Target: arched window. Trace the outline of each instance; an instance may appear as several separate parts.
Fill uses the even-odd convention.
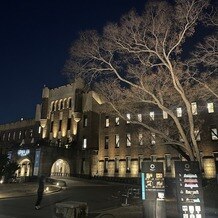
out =
[[[51,103],[51,111],[54,111],[55,107],[54,102],[53,100]]]
[[[58,110],[58,106],[57,108],[58,104],[58,101],[55,101],[54,106],[54,111]]]
[[[63,100],[60,100],[59,103],[59,110],[62,110],[63,108]]]
[[[11,133],[9,131],[8,136],[8,142],[10,139]]]
[[[63,102],[63,107],[66,108],[67,108],[67,99],[65,98]]]
[[[68,98],[68,107],[71,108],[72,106],[72,99],[70,98]]]
[[[28,130],[25,130],[24,134],[24,138],[27,138],[28,134]]]
[[[14,132],[13,135],[13,140],[15,140],[16,136],[16,132]]]
[[[22,132],[20,130],[19,133],[19,139],[21,139]]]

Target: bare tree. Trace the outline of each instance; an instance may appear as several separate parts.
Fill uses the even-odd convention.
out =
[[[211,41],[212,37],[206,39],[205,43],[198,45],[196,53],[193,52],[192,56],[183,50],[185,44],[188,38],[193,38],[202,20],[202,15],[209,4],[207,0],[176,0],[173,4],[163,1],[152,1],[147,4],[142,14],[138,15],[134,10],[123,16],[119,23],[105,25],[102,35],[94,31],[89,31],[82,33],[79,40],[74,43],[70,51],[71,56],[66,65],[67,72],[73,77],[83,77],[87,81],[95,83],[98,91],[105,97],[106,101],[121,118],[126,119],[125,114],[129,111],[136,114],[141,110],[156,108],[161,115],[163,111],[169,118],[170,124],[157,124],[148,118],[140,122],[135,119],[130,121],[152,133],[159,139],[160,144],[165,144],[173,146],[185,156],[191,159],[200,161],[200,154],[198,145],[196,141],[196,127],[200,126],[193,117],[192,102],[197,101],[204,96],[205,90],[211,87],[206,82],[213,78],[215,88],[210,88],[217,97],[217,78],[214,70],[210,70],[206,76],[202,77],[196,67],[200,64],[204,66],[204,71],[207,72],[207,68],[216,66],[217,62],[217,44]],[[183,108],[183,114],[182,118],[177,116],[176,111],[177,106]],[[202,45],[207,46],[208,42],[216,51],[211,53],[211,49],[202,49]],[[166,133],[167,128],[176,133],[177,137],[173,134]],[[211,58],[206,58],[207,52],[210,52]]]

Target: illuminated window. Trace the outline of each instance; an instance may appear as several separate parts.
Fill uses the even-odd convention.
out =
[[[217,128],[216,130],[216,128],[212,128],[211,130],[211,134],[212,140],[218,140]]]
[[[177,117],[182,117],[182,108],[180,107],[176,109],[177,113]]]
[[[163,111],[163,119],[168,119],[168,116],[167,112]]]
[[[142,114],[138,114],[138,121],[141,122],[142,122]]]
[[[200,132],[197,128],[195,131],[194,129],[194,133],[196,141],[200,141],[201,140],[200,136]]]
[[[130,156],[126,156],[126,172],[129,173],[130,173],[131,161],[131,157]]]
[[[8,136],[8,142],[10,139],[11,133],[9,131]]]
[[[71,108],[72,106],[72,99],[70,98],[68,98],[68,108]]]
[[[154,120],[154,112],[153,111],[149,113],[150,119],[150,120]]]
[[[109,145],[109,136],[105,136],[105,149],[108,149]]]
[[[127,115],[126,113],[127,123],[130,123],[131,116],[129,112]]]
[[[58,110],[57,104],[58,106],[58,101],[55,101],[54,106],[54,111]]]
[[[86,115],[84,115],[83,118],[83,127],[87,127],[88,125],[88,119]]]
[[[110,123],[109,117],[107,115],[105,118],[105,127],[109,127]]]
[[[63,102],[63,107],[66,108],[67,108],[67,99],[65,98]]]
[[[139,138],[138,136],[139,141],[139,145],[143,145],[143,134],[141,133],[139,133]]]
[[[51,102],[51,111],[54,111],[55,109],[55,107],[54,102]]]
[[[115,125],[118,126],[119,126],[119,117],[116,117],[115,120]]]
[[[156,143],[155,138],[155,133],[151,133],[151,144],[154,145]]]
[[[16,136],[16,132],[14,132],[13,135],[13,140],[15,140]]]
[[[104,162],[104,172],[107,173],[108,171],[108,164],[109,160],[108,157],[105,157]]]
[[[39,126],[38,128],[38,132],[40,135],[41,132],[41,128],[43,127]]]
[[[207,103],[207,105],[208,113],[214,113],[214,105],[211,101],[211,103]]]
[[[126,136],[126,146],[129,147],[131,146],[131,135],[128,133]]]
[[[114,162],[115,160],[115,172],[118,173],[119,171],[119,158],[117,157],[116,156]]]
[[[192,102],[191,105],[192,113],[193,115],[197,115],[197,103],[196,102]]]
[[[82,148],[85,149],[87,148],[87,138],[83,138],[83,143]]]
[[[115,147],[118,148],[119,148],[120,144],[119,139],[119,135],[117,133],[115,136]]]
[[[21,139],[22,132],[20,130],[19,133],[19,139]]]
[[[62,110],[63,108],[63,101],[61,99],[59,102],[59,110]]]

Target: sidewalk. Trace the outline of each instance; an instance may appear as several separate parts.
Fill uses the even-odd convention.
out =
[[[0,184],[0,199],[11,198],[13,198],[25,196],[36,195],[38,184],[37,182],[28,182],[26,183],[14,183],[4,184]],[[47,187],[47,189],[44,194],[48,194],[62,190],[60,189],[62,188],[53,185],[47,184],[45,184],[45,190]]]
[[[133,205],[119,206],[113,208],[109,208],[104,210],[94,211],[90,215],[89,217],[98,218],[142,218],[142,209],[141,202],[137,202],[139,203]],[[18,183],[4,184],[0,184],[0,199],[20,197],[25,196],[35,195],[38,187],[38,182],[29,182],[27,183]],[[204,188],[204,196],[205,204],[206,218],[213,218],[218,217],[218,185],[212,185]],[[178,217],[177,207],[177,203],[175,199],[167,199],[166,204],[166,208],[167,218],[174,218]],[[45,188],[49,186],[49,191],[46,191],[45,194],[56,192],[61,190],[61,188],[50,184],[45,183]],[[82,183],[82,179],[75,179],[75,181],[72,181],[72,185],[76,185],[77,183],[81,185],[86,185]]]

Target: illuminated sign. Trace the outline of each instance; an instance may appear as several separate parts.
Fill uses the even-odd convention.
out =
[[[40,149],[36,149],[35,156],[34,168],[33,175],[38,176],[39,172],[40,159],[40,155],[41,151]]]
[[[17,153],[17,155],[23,157],[28,155],[29,153],[30,155],[30,149],[21,149],[23,150],[18,150]]]
[[[204,206],[203,197],[203,193],[202,189],[200,171],[199,167],[198,162],[192,162],[176,161],[175,164],[176,179],[177,189],[177,195],[179,206],[180,211],[179,212],[181,218],[205,218]]]
[[[156,192],[158,193],[154,195],[157,196],[157,199],[164,199],[164,195],[165,189],[164,180],[163,167],[163,163],[159,162],[142,162],[142,181],[142,192]],[[145,200],[145,195],[142,194],[142,200]]]
[[[166,218],[165,195],[165,189],[164,176],[163,163],[161,162],[156,162],[144,161],[143,163],[142,161],[141,186],[142,193],[143,207],[143,212],[145,216],[143,217],[160,217],[156,214],[161,214],[160,218]]]

